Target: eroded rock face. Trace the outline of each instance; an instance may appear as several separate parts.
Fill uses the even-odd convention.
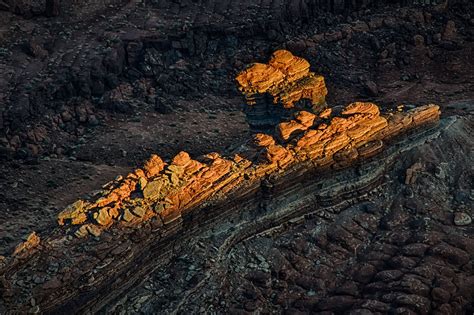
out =
[[[217,153],[211,153],[193,160],[187,152],[180,152],[167,164],[157,155],[152,155],[142,168],[106,184],[94,200],[77,200],[58,215],[58,224],[82,225],[77,231],[76,235],[98,234],[97,229],[107,229],[116,222],[126,225],[136,225],[155,217],[167,224],[179,219],[182,213],[214,196],[235,189],[244,179],[257,180],[273,172],[282,171],[290,165],[310,160],[317,166],[324,167],[335,163],[340,164],[376,153],[384,146],[382,140],[394,136],[407,129],[439,119],[439,106],[429,105],[405,112],[381,116],[378,105],[367,102],[355,102],[347,106],[342,112],[341,116],[331,117],[332,113],[330,107],[317,115],[307,111],[294,111],[293,119],[279,124],[276,129],[276,137],[262,133],[256,134],[249,147],[232,153],[234,157],[224,157]],[[277,50],[272,56],[268,64],[255,64],[237,76],[240,88],[249,101],[249,106],[253,106],[252,97],[258,94],[267,94],[273,97],[274,106],[291,107],[302,98],[309,98],[312,104],[323,102],[327,92],[323,78],[309,72],[309,63],[285,50]],[[313,85],[315,79],[322,84]]]
[[[327,89],[325,85],[324,78],[310,71],[310,64],[305,59],[295,56],[290,52],[286,50],[277,50],[272,56],[267,64],[256,63],[240,73],[236,78],[239,85],[239,89],[244,93],[247,103],[250,107],[247,112],[248,120],[251,125],[256,127],[268,125],[275,125],[283,119],[285,114],[271,107],[276,106],[281,106],[286,109],[295,108],[300,101],[305,101],[309,104],[302,103],[300,107],[314,108],[318,111],[325,106],[325,98],[327,94]]]
[[[100,229],[106,229],[116,222],[127,225],[135,225],[157,216],[166,224],[181,218],[181,213],[223,191],[228,191],[238,186],[244,178],[256,180],[274,172],[286,169],[289,165],[309,160],[321,167],[353,160],[361,156],[369,156],[383,147],[380,141],[394,136],[406,130],[439,118],[439,107],[435,105],[428,105],[406,112],[382,116],[376,104],[357,102],[347,106],[340,117],[334,117],[327,123],[316,120],[317,115],[303,111],[295,113],[295,119],[278,125],[277,139],[267,134],[256,134],[250,147],[253,153],[234,152],[235,158],[224,157],[216,153],[212,153],[194,160],[185,152],[180,152],[167,165],[158,155],[152,155],[143,168],[107,184],[97,198],[89,201],[79,200],[72,204],[58,215],[58,224],[87,225],[87,229],[81,228],[77,236],[85,236],[87,231],[91,234],[97,234],[96,228],[91,232],[90,224]],[[241,157],[250,155],[250,159]]]
[[[96,295],[105,294],[101,288],[126,281],[121,277],[111,277],[130,267],[139,264],[149,256],[148,249],[158,247],[163,250],[160,257],[166,256],[179,238],[192,237],[192,232],[197,224],[206,224],[222,216],[238,217],[247,202],[263,202],[258,207],[265,209],[265,194],[272,190],[272,181],[279,181],[283,199],[302,188],[295,183],[310,172],[344,168],[355,162],[380,152],[385,141],[407,131],[439,120],[439,106],[430,104],[405,112],[381,114],[379,108],[374,103],[350,103],[339,116],[333,116],[330,110],[317,115],[306,111],[294,111],[293,119],[278,126],[279,134],[275,137],[269,134],[260,133],[237,149],[221,154],[214,152],[198,157],[192,157],[184,151],[166,162],[157,155],[152,155],[142,168],[108,183],[93,197],[80,199],[69,206],[58,215],[59,228],[46,238],[44,251],[35,259],[40,260],[46,257],[63,257],[67,261],[61,270],[57,270],[36,290],[22,291],[16,299],[23,301],[33,294],[38,298],[44,310],[64,311],[82,299],[82,290],[88,286]],[[298,82],[308,78],[307,65],[304,61],[286,52],[277,52],[272,58],[271,65],[259,68],[276,83],[283,73],[282,85],[286,81]],[[13,258],[4,270],[18,270],[27,269],[31,273],[43,272],[45,262],[18,264]],[[245,76],[250,88],[266,89],[268,85],[264,77],[254,78],[252,72],[247,72]],[[332,194],[345,194],[344,188],[322,189],[318,203],[330,198]],[[38,245],[39,241],[33,236],[28,241],[17,248],[19,253]],[[360,271],[361,282],[366,281],[375,271],[371,266]],[[248,276],[265,286],[267,282],[259,273]],[[88,241],[88,235],[104,241],[92,244]],[[360,185],[373,185],[372,180],[363,178]],[[343,300],[346,306],[354,302],[350,296]],[[134,267],[134,272],[148,272],[144,266],[138,270]],[[238,205],[232,204],[232,198],[238,198]],[[322,304],[321,309],[330,309],[329,301],[327,306]],[[442,255],[447,252],[442,248],[437,251]],[[75,266],[82,266],[78,269],[70,270]],[[94,274],[84,275],[92,270]],[[464,262],[465,256],[459,258]]]
[[[286,108],[290,108],[294,107],[295,103],[302,99],[309,99],[312,105],[319,105],[324,104],[327,91],[323,77],[309,71],[310,65],[305,59],[295,56],[290,52],[286,50],[279,50],[274,52],[268,64],[263,64],[257,63],[251,66],[239,74],[236,79],[239,84],[239,89],[244,93],[247,98],[247,102],[250,106],[256,104],[255,97],[258,94],[263,94],[267,93],[272,96],[274,105],[280,103]]]

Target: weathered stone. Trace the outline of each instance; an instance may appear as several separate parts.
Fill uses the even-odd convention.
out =
[[[86,227],[88,232],[92,235],[96,237],[98,237],[100,236],[102,231],[98,226],[91,224],[87,224]]]
[[[179,153],[173,158],[172,163],[173,165],[182,166],[186,166],[191,160],[190,156],[189,155],[187,152],[182,151]]]
[[[157,155],[153,154],[148,161],[146,161],[143,169],[145,173],[148,178],[153,177],[160,173],[163,169],[165,165],[162,159]]]
[[[148,183],[143,191],[144,198],[150,200],[155,200],[159,198],[162,194],[162,189],[164,185],[164,183],[163,179],[159,178],[155,180]]]
[[[132,211],[134,215],[135,215],[140,218],[144,216],[146,212],[146,209],[143,207],[135,207]]]
[[[472,223],[472,219],[470,215],[464,212],[456,212],[454,215],[454,224],[457,226],[466,226]]]
[[[368,114],[374,116],[378,116],[380,113],[378,106],[372,103],[365,102],[354,102],[356,103],[352,103],[346,107],[342,113],[343,115],[364,114]]]
[[[302,124],[305,128],[310,128],[313,124],[316,117],[316,115],[306,111],[299,111],[295,116],[296,121],[297,121]]]
[[[70,205],[58,215],[58,222],[61,226],[65,224],[65,220],[71,220],[72,225],[81,224],[87,220],[87,216],[84,212],[86,203],[81,200],[79,200]]]
[[[267,147],[275,144],[275,141],[273,137],[269,135],[260,133],[259,133],[254,136],[254,143],[259,147]]]
[[[293,133],[297,131],[302,131],[306,129],[303,125],[293,120],[294,121],[280,123],[277,128],[278,133],[279,137],[283,140],[288,140]]]
[[[332,112],[332,109],[330,108],[326,108],[328,109],[323,110],[319,115],[320,118],[325,119],[329,118]]]
[[[139,180],[138,185],[139,183],[139,189],[143,191],[147,185],[148,183],[147,179],[144,177],[140,177]]]
[[[129,222],[135,219],[136,219],[136,215],[135,217],[129,209],[125,209],[123,213],[122,218],[124,221]]]
[[[250,106],[255,104],[255,95],[268,93],[272,97],[275,104],[280,103],[286,108],[292,108],[296,102],[302,99],[309,99],[313,105],[319,105],[325,103],[325,98],[327,91],[324,81],[324,78],[313,73],[309,72],[309,64],[305,59],[294,56],[291,52],[284,50],[279,50],[273,53],[268,65],[259,63],[255,64],[238,75],[236,79],[239,84],[239,88],[247,97],[247,102]]]
[[[34,232],[30,233],[26,240],[15,247],[13,254],[13,256],[24,256],[29,251],[33,249],[39,245],[40,243],[40,237],[35,233],[37,232]]]
[[[109,210],[112,208],[106,207],[102,208],[98,211],[98,212],[94,214],[94,218],[98,224],[105,226],[107,226],[111,224],[112,222],[112,218],[110,214],[109,215]]]

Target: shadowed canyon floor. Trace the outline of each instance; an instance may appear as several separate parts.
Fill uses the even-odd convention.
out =
[[[473,52],[474,18],[471,3],[443,6],[370,8],[337,15],[285,2],[285,13],[257,19],[267,9],[242,2],[236,15],[236,1],[203,4],[203,10],[195,10],[196,3],[158,1],[84,5],[63,2],[60,16],[26,19],[0,10],[0,73],[0,162],[0,313],[15,310],[34,312],[194,313],[201,312],[229,313],[416,314],[469,314],[473,312],[473,204]],[[234,78],[252,62],[266,63],[277,49],[287,49],[309,61],[313,73],[324,76],[329,92],[325,100],[336,114],[354,100],[377,102],[383,115],[426,104],[435,103],[441,107],[440,124],[428,125],[387,141],[378,153],[333,170],[316,170],[306,175],[296,167],[232,194],[222,204],[210,199],[196,214],[184,213],[181,230],[172,224],[163,233],[161,221],[152,219],[139,230],[116,223],[103,229],[101,216],[90,215],[85,223],[99,227],[85,229],[86,238],[76,238],[78,226],[58,227],[57,214],[79,198],[91,200],[104,183],[132,172],[155,152],[168,162],[180,151],[186,150],[193,158],[214,151],[226,156],[254,137]],[[273,137],[283,146],[295,144],[309,116],[293,117]],[[17,248],[17,260],[10,260],[17,245],[31,235],[24,248]],[[340,162],[352,156],[353,151],[337,158]],[[314,12],[310,19],[303,12]]]

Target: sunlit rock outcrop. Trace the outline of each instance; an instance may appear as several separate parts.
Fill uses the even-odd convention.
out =
[[[365,102],[357,102],[347,105],[341,113],[330,109],[318,110],[285,109],[283,104],[270,104],[287,112],[288,120],[276,123],[268,133],[258,133],[235,149],[220,153],[214,152],[196,157],[182,151],[167,161],[154,154],[139,168],[106,184],[93,196],[79,199],[64,209],[57,217],[59,226],[41,239],[34,232],[16,248],[14,254],[3,261],[1,265],[12,274],[7,281],[0,278],[0,293],[11,298],[11,305],[29,304],[33,295],[40,302],[44,313],[65,313],[72,306],[84,310],[83,305],[98,303],[92,296],[101,296],[112,287],[125,287],[136,275],[146,271],[147,265],[158,256],[165,261],[173,250],[180,251],[175,245],[194,237],[193,231],[202,227],[234,223],[233,219],[264,212],[273,219],[275,214],[286,220],[289,212],[296,211],[304,205],[315,207],[331,204],[341,204],[341,195],[351,194],[354,202],[384,179],[384,170],[413,140],[399,143],[382,152],[389,140],[423,126],[434,125],[440,118],[439,106],[432,104],[401,112],[382,112],[376,104]],[[308,63],[283,51],[278,51],[272,58],[269,65],[257,66],[260,70],[239,75],[246,90],[269,91],[277,85],[283,86],[292,79],[296,82],[309,78]],[[45,275],[44,270],[50,268],[53,259],[59,265],[39,283],[31,283],[27,290],[19,290],[18,279],[30,275]],[[407,174],[406,182],[411,185],[416,179],[417,170],[413,167]],[[345,169],[347,177],[340,177],[332,171]],[[388,154],[377,159],[364,160],[379,153]],[[358,169],[367,167],[363,176],[358,175]],[[242,230],[239,237],[247,237],[246,231]],[[297,207],[287,207],[288,203],[297,203]],[[357,168],[348,168],[357,163]],[[327,181],[332,183],[324,188]]]
[[[292,120],[280,124],[277,128],[277,137],[267,134],[256,134],[244,151],[223,156],[214,152],[193,160],[187,152],[179,152],[168,164],[155,154],[145,163],[144,167],[105,185],[103,190],[95,200],[78,200],[58,215],[59,224],[81,225],[76,236],[101,234],[97,230],[108,228],[116,221],[125,225],[135,225],[157,216],[165,225],[181,218],[181,213],[218,194],[236,188],[243,180],[257,180],[269,174],[285,170],[289,165],[311,160],[315,166],[324,167],[337,163],[344,163],[362,157],[370,156],[380,151],[386,138],[392,137],[406,130],[439,119],[439,107],[435,105],[427,105],[407,112],[383,115],[375,104],[357,102],[349,105],[344,109],[341,116],[334,117],[327,123],[317,119],[316,115],[305,111],[297,112]]]
[[[102,190],[92,199],[76,201],[58,215],[58,224],[79,226],[74,235],[81,237],[91,234],[95,236],[116,223],[128,226],[135,226],[154,217],[166,225],[181,219],[181,214],[213,197],[224,194],[239,186],[243,182],[263,179],[267,175],[284,171],[290,165],[310,161],[317,167],[327,167],[334,164],[347,165],[352,161],[373,155],[383,149],[383,140],[397,135],[407,130],[439,119],[439,106],[428,105],[405,112],[382,114],[378,106],[369,102],[354,102],[345,107],[340,116],[333,116],[331,108],[315,113],[304,110],[289,111],[290,119],[276,125],[275,135],[258,132],[249,142],[238,149],[223,156],[217,153],[211,153],[194,159],[186,152],[181,152],[167,162],[157,155],[152,155],[142,168],[104,185]],[[309,62],[280,49],[273,54],[268,64],[255,64],[237,76],[237,82],[249,102],[248,107],[254,106],[255,95],[267,94],[272,96],[275,107],[290,108],[302,98],[310,99],[311,104],[323,104],[327,91],[322,78],[309,71]]]
[[[310,71],[310,66],[309,62],[302,58],[295,56],[290,52],[285,50],[277,50],[272,56],[267,64],[258,63],[254,64],[239,74],[236,79],[240,89],[245,96],[249,106],[246,110],[249,123],[257,129],[269,126],[274,126],[284,119],[285,115],[292,112],[284,109],[288,109],[295,108],[300,101],[306,101],[306,103],[301,104],[300,109],[314,108],[318,110],[322,109],[325,105],[325,98],[327,94],[327,89],[325,85],[324,78]]]

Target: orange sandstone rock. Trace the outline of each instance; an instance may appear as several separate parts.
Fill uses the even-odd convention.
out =
[[[70,220],[72,225],[81,224],[87,220],[86,209],[87,211],[87,203],[81,200],[77,200],[77,201],[70,205],[58,215],[58,221],[59,225],[64,225],[66,220]]]
[[[273,97],[274,95],[274,103],[280,103],[286,108],[292,108],[294,104],[302,99],[306,99],[310,100],[313,105],[320,105],[325,103],[325,98],[328,92],[325,83],[323,76],[318,76],[311,72],[308,76],[304,77],[297,81],[282,87],[281,89],[272,92]]]
[[[273,137],[269,135],[261,133],[259,133],[254,136],[254,144],[258,146],[259,147],[267,147],[275,144],[275,141]]]
[[[187,152],[183,151],[182,151],[179,153],[173,158],[172,163],[174,165],[182,166],[186,166],[191,160],[191,158]]]
[[[304,127],[309,128],[312,126],[316,117],[316,115],[306,111],[299,111],[301,112],[297,113],[295,117],[297,121],[303,125]]]
[[[113,218],[110,213],[109,210],[113,209],[109,207],[103,207],[105,208],[101,208],[98,212],[94,214],[94,218],[97,223],[103,226],[107,226],[111,224],[113,219]]]
[[[259,63],[253,65],[239,74],[236,78],[239,85],[239,89],[246,95],[248,104],[251,105],[255,104],[254,95],[268,93],[272,96],[275,104],[280,103],[286,108],[292,108],[296,102],[302,99],[309,99],[313,105],[324,104],[327,93],[327,89],[325,85],[324,78],[309,71],[310,64],[305,59],[295,56],[291,52],[284,50],[279,50],[273,53],[268,65]]]
[[[287,149],[280,145],[272,145],[266,148],[266,158],[269,163],[273,164],[277,163],[279,167],[282,167],[288,163],[293,159],[291,152],[287,150]]]
[[[26,241],[23,242],[16,246],[14,252],[13,251],[13,256],[23,256],[27,254],[27,252],[36,247],[40,244],[40,237],[35,233],[37,232],[34,232],[30,233]]]
[[[303,130],[307,129],[301,124],[293,120],[291,120],[293,121],[280,123],[277,127],[277,131],[278,135],[281,139],[285,141],[289,139],[290,137],[294,132]]]
[[[297,113],[295,119],[287,122],[280,123],[277,127],[277,131],[278,135],[281,139],[285,141],[289,139],[294,132],[300,131],[304,131],[313,125],[316,115],[310,113],[305,111],[300,111],[302,112]]]
[[[372,103],[368,102],[354,102],[347,106],[342,113],[344,115],[362,114],[366,114],[374,116],[378,116],[380,113],[378,106]]]
[[[279,70],[285,74],[286,80],[290,81],[294,81],[299,79],[305,76],[309,73],[309,69],[310,65],[305,59],[295,56],[290,52],[286,50],[278,50],[273,53],[271,58],[269,62],[269,65]]]
[[[240,86],[241,91],[247,94],[263,93],[267,92],[271,88],[277,86],[284,81],[285,75],[278,69],[269,65],[258,63],[256,63],[250,67],[239,74],[236,79]]]
[[[143,170],[145,174],[148,178],[155,176],[160,173],[163,169],[165,165],[165,164],[161,158],[157,155],[153,154],[147,162],[146,160]]]
[[[328,109],[323,110],[319,115],[320,118],[325,119],[329,118],[332,112],[332,109],[330,108],[326,108]]]

